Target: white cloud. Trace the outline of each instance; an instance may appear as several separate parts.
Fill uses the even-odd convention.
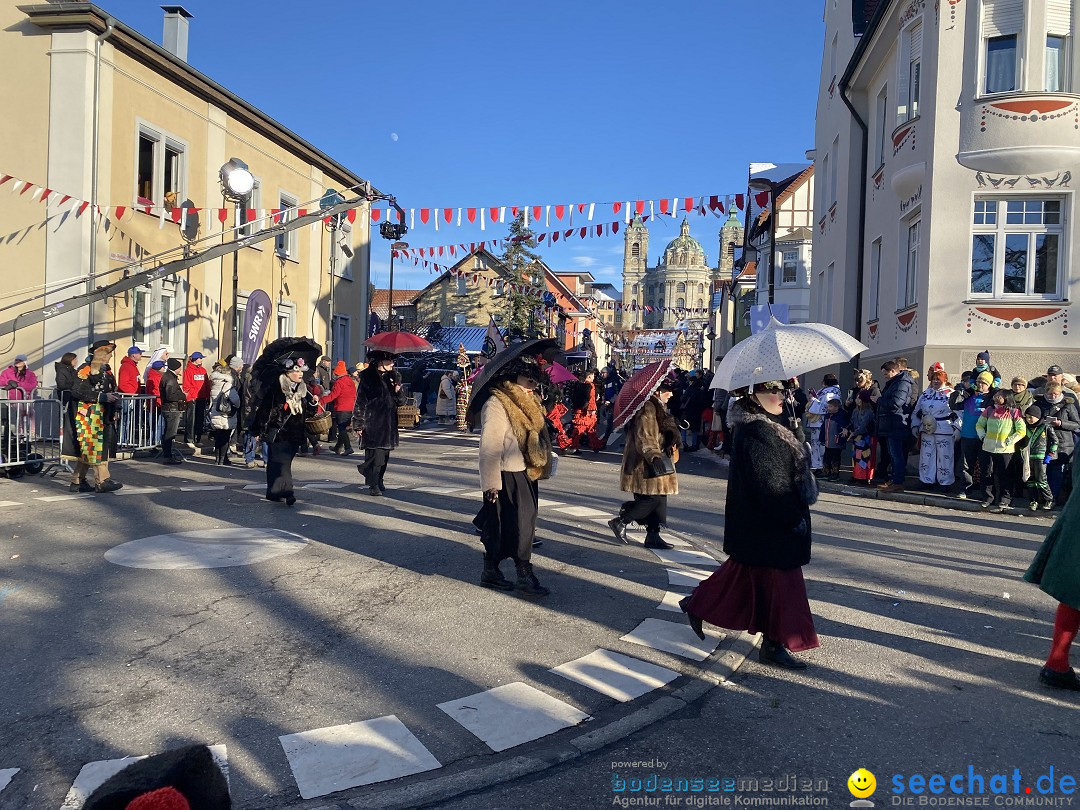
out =
[[[598,264],[598,260],[594,257],[590,256],[575,256],[570,259],[583,268],[593,268]]]

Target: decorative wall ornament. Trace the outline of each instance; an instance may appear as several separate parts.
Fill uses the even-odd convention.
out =
[[[905,334],[913,330],[918,334],[918,308],[913,308],[896,315],[896,336],[899,337],[901,333]]]
[[[902,13],[899,20],[899,28],[902,29],[915,17],[922,13],[925,8],[925,0],[912,0]]]
[[[1061,321],[1063,337],[1068,335],[1068,309],[1059,306],[1033,307],[1010,306],[1006,305],[998,306],[970,306],[967,313],[966,332],[971,334],[973,321],[978,321],[998,328],[1015,330],[1039,328]]]
[[[980,105],[980,131],[985,133],[988,128],[988,120],[994,118],[1005,120],[1022,121],[1035,124],[1072,116],[1074,121],[1074,129],[1080,130],[1080,104],[1071,99],[1026,98],[1021,100],[996,102]]]
[[[1048,188],[1056,186],[1067,187],[1071,181],[1072,177],[1070,170],[1060,171],[1053,177],[1043,176],[1032,176],[1026,175],[1007,177],[996,177],[988,173],[976,172],[975,178],[980,188],[990,187],[996,189],[1000,187],[1013,188],[1022,180],[1026,181],[1026,185],[1021,184],[1021,188],[1043,187]]]
[[[916,128],[913,123],[894,132],[892,139],[893,143],[893,156],[896,156],[909,140],[911,149],[914,150],[916,145]]]
[[[868,324],[868,335],[871,341],[875,341],[877,340],[879,324],[876,321]]]

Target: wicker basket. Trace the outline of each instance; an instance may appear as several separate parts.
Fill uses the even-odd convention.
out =
[[[414,405],[402,405],[397,407],[398,422],[399,428],[407,429],[415,426],[420,421],[419,408]]]
[[[332,422],[332,414],[328,411],[323,411],[312,417],[306,419],[307,430],[314,435],[323,435],[329,432]]]

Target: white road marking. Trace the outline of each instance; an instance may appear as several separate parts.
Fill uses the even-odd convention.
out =
[[[7,787],[12,779],[20,770],[19,768],[10,768],[8,769],[0,769],[0,791]]]
[[[723,634],[706,628],[706,641],[700,641],[687,624],[670,622],[651,618],[643,621],[633,631],[623,636],[621,640],[664,651],[692,660],[703,660],[709,656],[723,638]]]
[[[161,489],[154,487],[138,487],[126,486],[122,489],[118,490],[111,494],[122,495],[140,495],[161,493]]]
[[[695,568],[712,570],[719,566],[719,562],[708,554],[699,551],[682,549],[660,550],[653,549],[653,553],[666,565],[684,565]]]
[[[711,575],[707,572],[695,570],[681,570],[668,568],[667,570],[669,577],[669,585],[673,587],[686,587],[693,588],[706,579]]]
[[[590,716],[563,702],[524,683],[514,682],[457,700],[442,703],[437,706],[496,752],[505,750],[589,720]]]
[[[281,736],[280,740],[302,798],[309,799],[351,788],[398,778],[439,768],[441,764],[420,742],[396,716],[390,715],[370,720]]]
[[[73,494],[49,496],[43,496],[35,498],[35,500],[49,503],[82,499],[93,497],[93,493],[81,493],[77,494]]]
[[[266,490],[266,484],[250,484],[243,487],[244,490]]]
[[[630,656],[601,649],[587,655],[553,668],[549,671],[581,684],[621,702],[630,701],[666,684],[680,676],[677,672]]]
[[[428,487],[418,487],[411,490],[411,491],[416,492],[443,495],[465,492],[461,487],[448,487],[430,486]]]
[[[661,603],[657,607],[658,610],[668,611],[681,613],[682,610],[679,606],[678,602],[688,594],[668,591],[664,596]]]
[[[60,810],[81,810],[90,795],[111,777],[131,764],[140,760],[145,759],[147,755],[92,762],[83,766],[73,783]],[[216,763],[221,769],[227,781],[229,777],[226,748],[223,744],[208,747]]]
[[[222,491],[226,489],[226,485],[207,485],[205,486],[197,486],[179,487],[180,491],[187,492],[210,491]]]
[[[315,483],[304,484],[299,488],[306,489],[322,489],[329,490],[342,489],[350,485],[348,483],[340,482],[313,482]]]
[[[126,567],[156,570],[198,569],[248,565],[299,552],[308,545],[308,541],[299,535],[275,529],[238,528],[200,530],[159,535],[133,540],[109,549],[104,556],[107,561]]]
[[[538,506],[542,508],[546,508],[560,506],[564,505],[564,502],[557,501],[543,498],[538,498]]]
[[[556,509],[556,511],[576,517],[594,517],[606,514],[606,512],[591,507],[583,506],[566,506]]]
[[[12,501],[0,501],[0,507],[17,506],[22,505],[22,502]]]

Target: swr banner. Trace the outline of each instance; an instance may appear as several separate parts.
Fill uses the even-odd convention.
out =
[[[272,313],[272,305],[268,293],[257,288],[248,297],[245,309],[242,336],[242,358],[245,365],[250,365],[254,363],[266,333]]]

